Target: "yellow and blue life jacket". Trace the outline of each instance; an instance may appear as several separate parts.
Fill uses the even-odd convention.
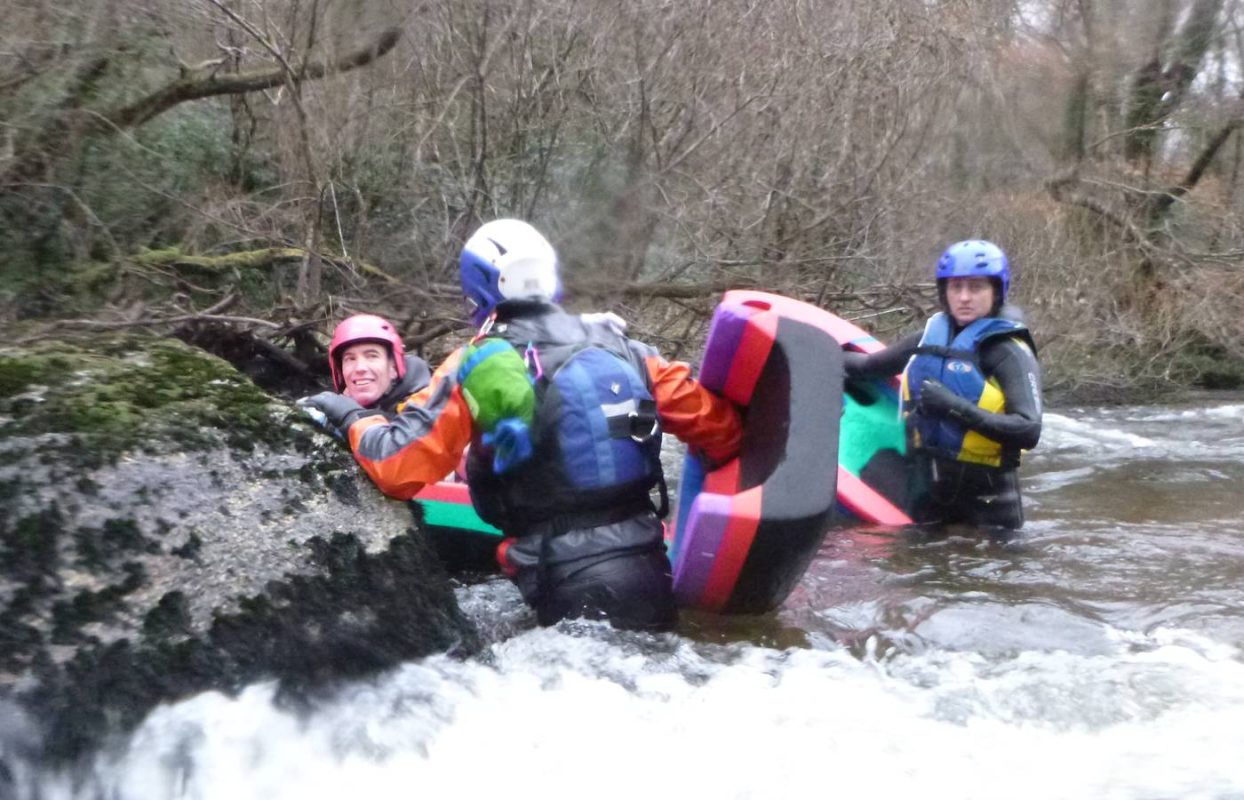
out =
[[[915,354],[910,360],[903,374],[902,387],[902,412],[908,423],[911,448],[925,451],[942,458],[993,466],[1016,466],[1019,460],[1019,452],[966,427],[952,418],[915,413],[922,384],[927,379],[936,379],[956,394],[986,411],[999,413],[1005,410],[1007,400],[995,379],[984,375],[979,364],[980,347],[986,340],[1012,335],[1024,346],[1031,347],[1031,337],[1024,323],[997,317],[984,317],[973,322],[954,336],[950,316],[939,312],[929,320]]]

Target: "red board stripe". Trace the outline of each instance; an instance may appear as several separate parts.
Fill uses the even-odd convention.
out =
[[[857,477],[849,472],[840,465],[837,472],[837,490],[839,499],[847,510],[860,519],[871,521],[882,525],[899,526],[914,524],[906,514],[887,499]]]
[[[714,494],[731,495],[737,493],[740,487],[741,459],[735,458],[728,462],[720,468],[709,473],[705,476],[701,492]]]
[[[713,611],[722,611],[732,594],[740,572],[749,552],[760,522],[762,502],[762,487],[757,487],[732,497],[730,518],[701,597],[701,607]]]
[[[749,318],[723,388],[723,394],[735,402],[744,405],[750,402],[753,390],[763,369],[769,358],[775,338],[780,317],[772,312],[762,312]]]
[[[448,482],[443,481],[433,484],[427,484],[414,498],[418,500],[436,501],[471,505],[471,502],[468,485],[464,483]]]

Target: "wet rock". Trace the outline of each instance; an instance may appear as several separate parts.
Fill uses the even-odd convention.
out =
[[[374,672],[433,652],[473,652],[479,637],[457,607],[447,576],[404,505],[381,497],[340,445],[307,425],[299,411],[268,396],[226,363],[176,341],[121,335],[87,342],[48,342],[20,350],[0,348],[0,701],[16,702],[43,725],[39,745],[46,759],[75,757],[142,719],[154,704],[206,689],[232,690],[260,679],[279,678],[287,698],[299,696],[339,679]]]

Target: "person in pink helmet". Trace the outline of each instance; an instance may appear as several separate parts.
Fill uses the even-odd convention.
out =
[[[427,387],[431,379],[429,367],[423,359],[405,352],[404,344],[395,327],[386,318],[369,314],[358,314],[347,318],[336,326],[329,348],[329,362],[334,391],[317,394],[318,404],[335,404],[363,411],[358,416],[375,414],[396,415],[410,397]]]

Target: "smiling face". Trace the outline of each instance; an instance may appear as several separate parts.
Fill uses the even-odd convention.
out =
[[[993,281],[985,277],[957,277],[947,279],[945,283],[945,298],[948,311],[958,326],[963,327],[989,314],[993,308],[995,299],[995,290]]]
[[[397,371],[392,359],[387,345],[375,342],[366,342],[349,346],[343,351],[341,359],[341,372],[345,386],[342,393],[365,407],[371,406],[387,392],[397,377]]]

